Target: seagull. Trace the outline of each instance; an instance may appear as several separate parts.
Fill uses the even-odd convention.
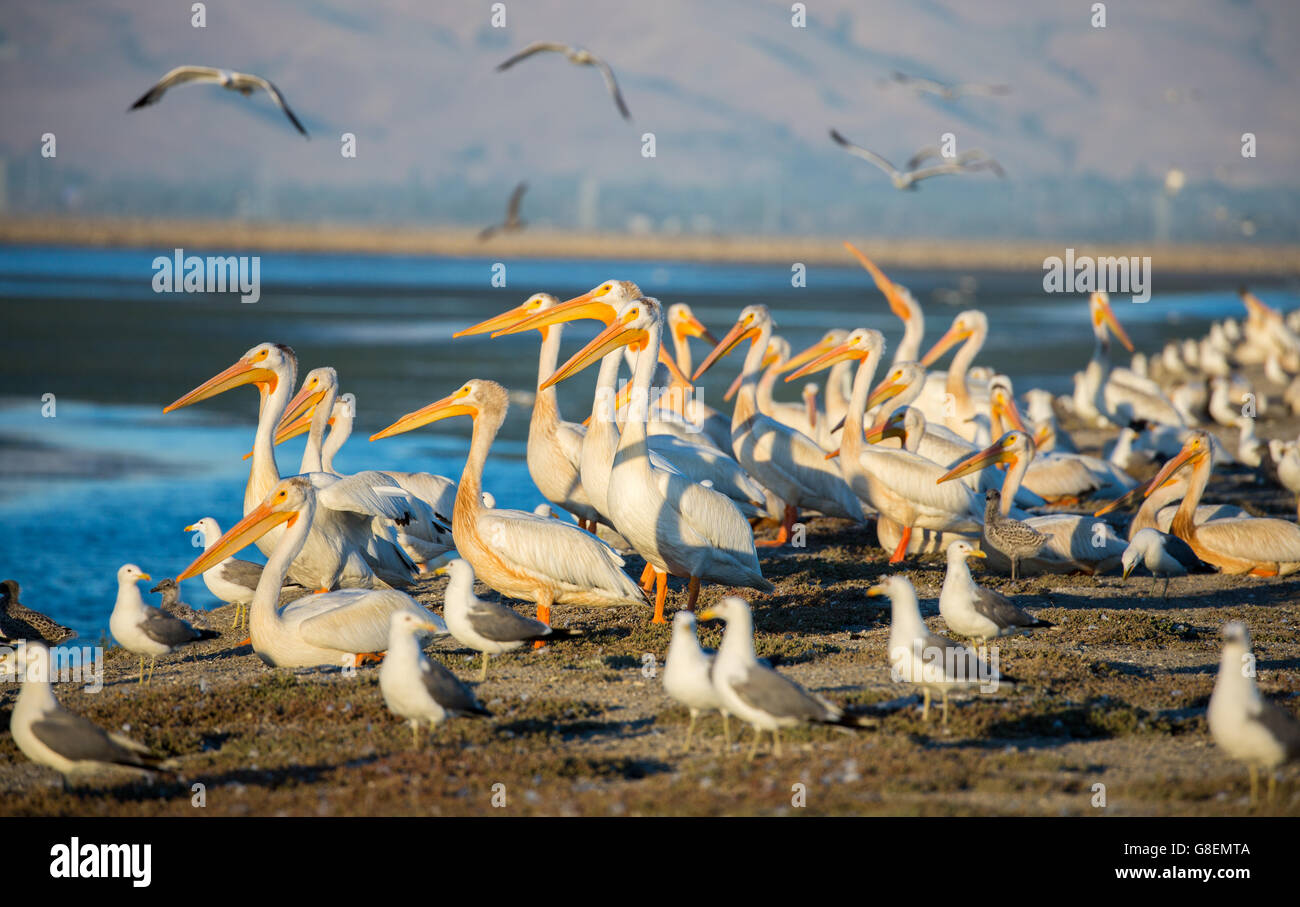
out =
[[[981,149],[970,149],[951,158],[945,157],[939,146],[929,145],[918,150],[906,163],[904,168],[906,172],[916,171],[921,164],[930,159],[938,159],[945,162],[959,164],[968,169],[990,169],[999,177],[1005,177],[1005,172],[998,162]]]
[[[125,564],[117,571],[118,591],[116,600],[110,619],[110,631],[115,640],[126,649],[140,656],[140,683],[144,684],[144,655],[151,656],[149,676],[150,682],[157,656],[170,653],[187,644],[220,636],[214,631],[195,628],[185,621],[171,616],[144,602],[137,585],[139,581],[153,579],[134,564]]]
[[[987,665],[977,651],[941,636],[931,633],[921,617],[916,594],[911,582],[904,576],[891,576],[867,590],[869,596],[887,595],[891,601],[891,621],[889,643],[889,655],[893,677],[897,681],[920,684],[924,695],[922,720],[927,721],[933,692],[939,692],[942,698],[943,724],[947,725],[949,692],[954,690],[991,687],[990,693],[1000,685],[1010,685],[1014,682]]]
[[[891,75],[891,81],[895,84],[911,88],[916,94],[927,93],[934,94],[946,100],[954,100],[963,96],[1005,96],[1011,92],[1010,86],[1003,84],[966,83],[948,84],[925,78],[910,76],[895,70]]]
[[[702,648],[698,642],[695,614],[682,609],[674,615],[671,638],[665,662],[662,680],[664,689],[668,696],[686,706],[690,716],[684,750],[689,751],[694,727],[700,712],[717,709],[723,718],[724,738],[728,747],[731,742],[728,713],[714,685],[712,675],[716,656],[713,652]]]
[[[20,604],[20,584],[15,580],[9,579],[0,584],[0,636],[14,640],[38,641],[50,646],[56,646],[77,636],[76,632],[54,621],[45,615]]]
[[[504,71],[519,62],[538,53],[545,52],[560,52],[574,65],[596,66],[601,72],[607,87],[620,113],[625,120],[631,120],[631,116],[618,87],[613,71],[609,65],[588,51],[561,43],[540,41],[535,42],[497,66],[497,71]]]
[[[433,572],[451,576],[445,595],[444,611],[447,631],[460,643],[482,653],[483,657],[479,681],[486,681],[489,656],[515,650],[532,641],[542,639],[550,640],[576,635],[520,614],[502,604],[478,599],[473,592],[475,576],[472,566],[464,559],[456,558]]]
[[[426,658],[416,634],[438,632],[437,626],[408,610],[394,611],[390,619],[388,651],[379,671],[380,687],[387,707],[396,715],[409,721],[413,736],[413,748],[418,747],[419,724],[426,721],[433,728],[450,717],[491,716],[467,686],[445,667]]]
[[[869,161],[890,176],[894,188],[901,190],[915,190],[921,180],[941,175],[967,173],[987,169],[993,170],[1001,176],[1003,172],[999,164],[987,156],[963,162],[958,159],[949,160],[942,164],[918,170],[909,167],[906,171],[901,171],[883,157],[870,150],[852,143],[835,129],[830,129],[830,135],[833,140],[851,154]]]
[[[1140,565],[1145,566],[1153,575],[1153,587],[1157,578],[1163,577],[1165,581],[1161,597],[1166,597],[1170,578],[1174,576],[1186,576],[1189,572],[1204,573],[1215,571],[1199,559],[1188,544],[1183,540],[1153,528],[1145,528],[1138,531],[1130,541],[1122,556],[1123,576],[1125,580]]]
[[[517,232],[522,230],[526,224],[519,216],[522,197],[527,189],[527,182],[520,181],[515,187],[509,199],[505,221],[501,224],[488,226],[481,231],[478,236],[479,240],[485,240],[499,232]]]
[[[175,86],[192,82],[213,83],[229,90],[237,91],[247,98],[257,89],[264,90],[285,114],[296,129],[305,137],[310,138],[307,132],[284,100],[278,89],[268,80],[258,76],[203,66],[180,66],[167,73],[131,106],[132,111],[158,102],[167,90]]]
[[[161,593],[163,598],[160,608],[169,615],[184,621],[206,623],[206,617],[204,613],[179,600],[179,586],[174,579],[166,578],[151,589],[151,593]]]
[[[1040,532],[1027,523],[1002,515],[1000,511],[1000,494],[995,488],[986,491],[986,504],[983,534],[985,543],[1005,555],[1011,561],[1011,579],[1016,581],[1019,560],[1024,557],[1031,557],[1038,553],[1049,540],[1048,536]]]
[[[1050,622],[1034,617],[1016,606],[1006,597],[995,591],[975,584],[967,562],[968,557],[986,558],[986,554],[960,538],[947,548],[947,571],[939,599],[940,613],[952,632],[986,643],[990,639],[1007,636],[1033,628],[1054,626]]]
[[[35,763],[53,768],[61,773],[66,787],[68,776],[92,773],[119,766],[150,772],[166,772],[161,758],[140,743],[118,734],[107,732],[83,717],[65,709],[55,697],[50,683],[51,661],[49,650],[42,643],[29,641],[25,648],[26,667],[21,670],[22,686],[10,719],[10,730],[19,749]]]
[[[236,604],[232,628],[247,623],[248,609],[263,569],[262,565],[249,561],[230,557],[202,573],[205,584],[213,595],[225,602]],[[205,551],[219,541],[223,534],[219,524],[212,517],[206,517],[184,528],[187,533],[193,531],[201,534]]]
[[[742,598],[731,596],[699,614],[701,620],[723,619],[727,624],[723,639],[714,661],[712,676],[715,690],[726,711],[751,724],[755,733],[749,759],[755,758],[763,730],[772,732],[774,756],[780,757],[779,728],[809,723],[826,724],[857,728],[866,726],[863,719],[847,715],[841,708],[814,694],[757,660],[754,650],[752,616],[749,605]]]
[[[1219,670],[1207,713],[1209,727],[1215,743],[1230,756],[1249,765],[1252,803],[1257,799],[1258,769],[1270,770],[1267,799],[1272,800],[1276,779],[1271,769],[1300,758],[1300,722],[1285,710],[1262,697],[1255,682],[1254,660],[1249,632],[1244,622],[1233,621],[1226,624],[1222,631],[1224,642]]]

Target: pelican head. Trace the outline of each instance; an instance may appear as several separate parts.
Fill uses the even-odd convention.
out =
[[[1213,454],[1209,435],[1204,430],[1194,430],[1189,432],[1183,447],[1177,455],[1167,462],[1148,485],[1143,496],[1148,497],[1168,479],[1185,466],[1198,464]]]
[[[761,304],[750,304],[742,310],[736,323],[715,347],[697,369],[691,380],[696,380],[715,363],[734,349],[743,341],[748,340],[752,343],[756,342],[766,329],[769,335],[775,325],[766,306]]]
[[[453,334],[453,338],[489,333],[496,336],[500,333],[515,333],[505,330],[534,315],[559,305],[559,300],[549,293],[535,293],[521,304],[502,313],[487,319]]]
[[[251,384],[256,385],[264,396],[275,391],[282,379],[292,383],[296,374],[297,362],[294,352],[290,347],[280,344],[267,342],[255,346],[229,367],[164,408],[164,413],[213,397],[236,387]]]
[[[948,330],[921,359],[920,364],[925,367],[929,367],[950,349],[972,337],[984,338],[987,334],[988,328],[987,316],[977,308],[960,312],[954,319]]]
[[[784,379],[788,382],[800,377],[826,369],[842,361],[862,361],[871,356],[879,357],[884,351],[884,342],[883,335],[875,329],[858,328],[850,332],[842,343],[817,357],[791,373]]]
[[[1117,320],[1110,304],[1108,294],[1103,291],[1098,291],[1091,294],[1089,302],[1093,328],[1094,332],[1098,339],[1104,341],[1107,337],[1107,331],[1113,333],[1121,342],[1130,353],[1134,351],[1134,346],[1126,333]]]
[[[504,387],[493,381],[485,379],[471,379],[461,386],[457,391],[422,408],[405,415],[389,426],[371,436],[371,441],[403,433],[433,422],[459,415],[467,415],[475,419],[484,412],[498,413],[503,418],[508,406],[508,393]]]
[[[948,481],[983,469],[991,465],[1005,463],[1010,467],[1016,465],[1021,458],[1032,459],[1033,446],[1029,436],[1022,431],[1012,430],[1001,436],[987,448],[963,459],[937,480],[937,483]]]
[[[891,368],[886,376],[872,390],[867,402],[867,409],[871,409],[903,393],[924,378],[924,369],[918,362],[899,362]]]
[[[294,476],[277,482],[262,501],[175,578],[179,582],[202,573],[256,541],[282,523],[292,527],[305,511],[310,518],[315,509],[315,491],[308,476]]]
[[[140,567],[134,564],[128,563],[119,568],[117,572],[117,578],[119,586],[128,586],[144,580],[152,580],[151,576],[143,571]]]
[[[311,412],[322,399],[331,392],[337,392],[338,378],[336,370],[329,366],[314,368],[304,376],[303,382],[297,394],[291,399],[277,429],[284,430],[301,417],[306,417],[309,423]],[[285,439],[277,437],[277,443]]]
[[[644,347],[652,327],[656,324],[662,324],[662,311],[658,301],[650,298],[638,298],[622,304],[613,320],[605,329],[561,366],[539,388],[546,389],[579,372],[612,351],[629,346],[635,351]]]
[[[992,380],[989,387],[990,401],[990,414],[994,424],[999,425],[1004,422],[1012,428],[1028,435],[1028,430],[1024,422],[1014,398],[1009,377],[997,375]]]
[[[667,309],[667,324],[674,338],[678,340],[683,340],[689,337],[704,338],[716,346],[718,340],[696,317],[689,306],[684,303],[675,303]]]
[[[909,421],[915,423],[915,419],[912,414],[920,415],[918,411],[914,410],[910,407],[899,407],[874,426],[865,432],[864,440],[869,444],[876,444],[888,438],[896,438],[900,440],[906,445],[909,434],[914,430],[909,427]]]

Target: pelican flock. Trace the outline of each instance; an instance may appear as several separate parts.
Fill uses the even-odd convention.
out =
[[[174,577],[160,577],[161,609],[144,598],[142,556],[101,579],[107,628],[123,657],[91,650],[85,666],[112,670],[115,696],[139,706],[142,742],[74,713],[54,691],[74,629],[20,601],[18,579],[0,585],[0,672],[22,671],[9,722],[16,753],[66,779],[126,769],[151,784],[204,764],[182,736],[157,734],[163,695],[234,660],[281,691],[307,685],[323,702],[360,673],[374,682],[347,687],[347,707],[368,696],[380,719],[408,722],[417,748],[422,727],[439,727],[437,757],[514,738],[523,761],[567,758],[597,735],[619,736],[625,763],[709,758],[691,751],[701,715],[722,715],[721,757],[733,752],[730,718],[748,727],[750,760],[770,734],[772,764],[792,766],[842,747],[865,752],[868,728],[941,756],[931,737],[971,737],[968,756],[1045,733],[1044,716],[1105,712],[1113,690],[1167,671],[1160,661],[1122,672],[1088,654],[1115,644],[1130,611],[1201,609],[1228,589],[1246,619],[1264,619],[1300,568],[1300,440],[1278,427],[1300,412],[1300,312],[1284,313],[1242,288],[1242,317],[1215,320],[1206,333],[1140,351],[1107,291],[1086,292],[1056,307],[1062,324],[1093,348],[1034,386],[1007,347],[1034,343],[1022,324],[981,305],[975,278],[961,281],[960,308],[935,338],[920,300],[860,247],[846,242],[843,263],[865,291],[861,312],[837,318],[751,287],[712,331],[716,300],[677,301],[671,280],[623,262],[603,281],[583,262],[544,287],[500,290],[504,304],[459,322],[453,340],[479,367],[415,390],[428,402],[368,435],[371,443],[464,416],[471,431],[450,475],[385,468],[394,445],[352,442],[346,453],[370,467],[347,474],[334,465],[364,415],[336,366],[318,362],[299,379],[299,355],[282,341],[261,342],[234,358],[215,335],[158,402],[168,414],[229,394],[256,416],[247,453],[248,479],[223,489],[230,511],[188,523],[200,552]],[[1161,634],[1222,641],[1219,664],[1179,664],[1185,709],[1160,706],[1160,722],[1204,711],[1206,726],[1184,725],[1215,747],[1189,757],[1245,763],[1252,804],[1265,771],[1270,801],[1286,767],[1300,759],[1300,732],[1290,700],[1259,680],[1248,623],[1160,619],[1141,624],[1156,650]],[[942,175],[1005,172],[989,153],[922,147],[901,167],[830,129],[835,145],[883,171],[898,191]],[[184,64],[168,72],[129,108],[146,108],[186,84],[213,84],[247,97],[263,91],[303,137],[308,132],[269,79],[230,70]],[[653,701],[687,715],[683,747],[651,718],[569,726],[549,708],[556,689],[569,701],[559,715]],[[622,120],[632,116],[606,60],[566,43],[538,41],[496,65],[502,72],[542,54],[598,70]],[[946,101],[1008,94],[1005,84],[943,83],[894,73],[889,83]],[[222,632],[182,601],[183,582],[200,579],[249,634]],[[508,467],[527,478],[535,512],[501,505],[485,483]],[[514,401],[530,401],[522,465],[498,439]],[[537,369],[514,394],[491,376],[523,348]],[[194,720],[217,726],[229,692],[242,715],[262,700],[223,688]],[[511,192],[505,218],[478,238],[522,230],[523,181]],[[306,434],[301,460],[282,469],[286,441]],[[739,349],[740,371],[728,389],[718,364]],[[378,730],[367,756],[392,773]],[[1243,603],[1239,589],[1268,591],[1270,604]],[[172,535],[196,502],[177,501]],[[455,667],[478,661],[477,678],[462,680]],[[220,748],[228,734],[214,729],[202,746]],[[1258,649],[1280,645],[1273,633],[1258,635]],[[1121,702],[1127,719],[1148,708]],[[1288,675],[1265,661],[1265,679]],[[53,596],[34,603],[59,615]]]

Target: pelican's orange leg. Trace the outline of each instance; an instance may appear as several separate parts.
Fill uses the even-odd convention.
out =
[[[368,663],[381,663],[385,656],[385,652],[372,652],[370,653],[356,653],[354,663],[357,667]]]
[[[646,566],[640,578],[639,583],[645,592],[649,594],[655,586],[655,573],[653,565],[647,562]]]
[[[899,563],[904,560],[910,541],[912,530],[912,526],[905,526],[898,545],[892,555],[889,562],[891,565]]]
[[[315,590],[314,594],[320,594],[325,593],[331,591],[326,587],[322,587]]]
[[[664,606],[666,598],[668,586],[666,573],[657,571],[655,576],[657,589],[656,593],[655,610],[651,623],[662,624],[667,622],[664,616]]]
[[[755,541],[755,545],[761,547],[777,547],[783,545],[789,540],[792,528],[797,518],[798,513],[797,508],[791,505],[786,505],[781,526],[777,538],[770,540]]]
[[[538,602],[537,607],[536,618],[549,626],[551,609],[549,602],[546,603]],[[534,649],[544,648],[546,644],[543,639],[536,639],[533,644]]]

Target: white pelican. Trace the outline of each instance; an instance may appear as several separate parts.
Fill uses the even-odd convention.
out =
[[[486,681],[489,656],[516,650],[533,641],[565,638],[568,632],[521,615],[501,603],[479,599],[473,592],[475,577],[472,566],[462,558],[455,558],[436,570],[451,577],[444,598],[444,616],[448,632],[460,643],[481,653],[483,657],[479,681]]]
[[[471,444],[454,503],[453,528],[459,555],[470,563],[479,579],[505,596],[535,602],[539,620],[548,624],[552,604],[597,607],[637,606],[646,604],[640,588],[623,571],[624,560],[612,548],[592,534],[570,524],[518,510],[482,507],[482,473],[490,447],[506,416],[509,393],[498,383],[483,379],[471,379],[452,394],[404,416],[371,437],[371,441],[408,431],[452,416],[469,415],[473,423]]]
[[[800,509],[816,510],[826,515],[862,522],[865,518],[860,503],[837,468],[826,462],[822,448],[813,440],[758,411],[756,395],[760,364],[765,355],[774,325],[766,306],[750,305],[743,310],[738,321],[701,364],[693,378],[697,380],[711,365],[745,340],[752,341],[744,362],[742,385],[738,393],[732,419],[732,444],[737,459],[748,472],[785,503],[781,528],[777,538],[757,543],[766,546],[780,546],[787,541]]]
[[[716,346],[718,340],[699,320],[688,305],[684,303],[674,303],[667,309],[667,327],[673,343],[673,358],[680,372],[684,375],[689,375],[693,370],[693,360],[688,338],[701,338]]]
[[[780,757],[779,729],[807,724],[827,724],[855,728],[867,726],[862,720],[846,715],[844,710],[759,662],[754,651],[752,614],[749,606],[742,598],[728,597],[699,615],[701,620],[723,619],[727,624],[713,666],[712,677],[715,690],[726,711],[751,725],[754,731],[754,742],[749,755],[750,760],[756,755],[762,731],[772,732],[774,756]]]
[[[246,617],[248,604],[252,599],[263,569],[261,564],[230,557],[203,572],[203,580],[209,591],[219,599],[236,606],[232,627],[238,627],[241,623],[241,613]],[[205,551],[211,548],[222,536],[220,525],[212,517],[205,517],[184,528],[186,532],[196,531],[201,535]]]
[[[1172,533],[1187,542],[1200,559],[1219,568],[1224,573],[1263,576],[1287,575],[1300,569],[1300,526],[1290,521],[1272,518],[1218,519],[1203,523],[1195,522],[1195,513],[1210,477],[1212,466],[1211,447],[1206,432],[1198,430],[1190,434],[1181,452],[1167,463],[1148,485],[1146,494],[1150,495],[1169,477],[1185,467],[1191,467],[1190,483],[1171,524]]]
[[[632,410],[620,436],[609,478],[608,500],[609,514],[616,528],[655,569],[657,587],[654,622],[662,622],[668,574],[689,579],[687,610],[694,610],[701,581],[772,591],[774,587],[763,578],[749,523],[726,495],[691,481],[676,469],[649,456],[645,423],[654,373],[662,339],[663,313],[657,301],[646,298],[622,304],[615,321],[541,385],[546,388],[580,371],[614,350],[634,343],[639,352],[633,379]]]
[[[674,615],[671,638],[664,665],[662,678],[665,694],[686,706],[690,715],[684,749],[689,752],[694,728],[701,711],[717,710],[722,717],[725,743],[730,744],[729,716],[713,682],[712,675],[715,653],[703,649],[699,644],[696,628],[696,615],[683,609]]]
[[[1300,440],[1285,441],[1270,441],[1269,448],[1276,467],[1279,483],[1296,497],[1297,520],[1300,520]]]
[[[846,240],[844,245],[871,275],[878,289],[884,294],[892,312],[903,321],[904,327],[903,337],[895,349],[892,365],[896,366],[904,362],[919,361],[925,329],[924,315],[920,305],[907,290],[893,282],[868,257]]]
[[[527,182],[520,181],[514,188],[508,201],[506,217],[502,223],[489,226],[480,231],[477,238],[481,241],[488,239],[499,232],[520,232],[526,224],[520,217],[520,210],[522,198],[527,189]]]
[[[413,748],[418,747],[419,726],[426,721],[433,728],[450,717],[491,717],[491,713],[480,704],[472,691],[444,666],[427,658],[423,652],[418,634],[438,630],[432,623],[409,611],[399,610],[391,614],[387,655],[379,669],[379,684],[385,703],[391,712],[408,721],[411,727]]]
[[[941,485],[938,480],[945,473],[942,466],[915,453],[920,438],[906,438],[904,450],[885,449],[865,443],[864,417],[877,366],[885,347],[880,332],[870,329],[855,329],[838,348],[829,351],[790,375],[787,381],[826,368],[841,360],[857,360],[858,366],[841,443],[842,471],[856,495],[880,512],[882,525],[886,520],[902,529],[889,563],[899,563],[908,552],[914,528],[939,532],[973,532],[978,530],[978,502],[973,492],[963,484]]]
[[[285,114],[297,131],[305,137],[309,137],[307,132],[287,104],[280,92],[270,81],[259,76],[204,66],[185,65],[173,69],[167,73],[131,106],[132,111],[158,102],[167,90],[175,86],[194,82],[216,84],[228,90],[235,91],[246,97],[251,96],[255,90],[265,91],[272,100]]]
[[[306,596],[279,608],[280,590],[289,568],[309,538],[313,521],[321,509],[317,501],[321,495],[309,476],[295,476],[276,482],[264,500],[176,577],[178,582],[202,573],[280,526],[284,527],[262,573],[250,606],[250,633],[253,650],[266,664],[277,667],[355,666],[359,656],[368,656],[383,650],[387,643],[390,617],[394,612],[407,611],[426,624],[437,619],[407,594],[389,589],[347,589]]]
[[[1117,320],[1105,292],[1093,292],[1089,300],[1092,327],[1095,339],[1094,352],[1083,374],[1083,381],[1076,386],[1075,403],[1076,413],[1082,418],[1097,424],[1111,423],[1122,427],[1136,420],[1146,420],[1172,425],[1184,425],[1183,416],[1157,384],[1149,379],[1143,379],[1126,369],[1112,369],[1110,358],[1110,333],[1114,333],[1131,353],[1135,347]]]
[[[144,602],[137,583],[153,578],[134,564],[124,564],[117,572],[118,593],[110,618],[109,629],[115,640],[127,650],[140,656],[139,684],[145,682],[144,655],[151,657],[149,676],[151,682],[157,655],[171,653],[186,645],[220,636],[214,631],[195,628],[185,621],[176,618]]]
[[[18,667],[22,685],[10,719],[10,728],[15,744],[34,763],[52,768],[64,775],[65,787],[67,777],[94,773],[117,767],[143,771],[165,771],[163,759],[145,746],[121,734],[105,731],[85,718],[64,708],[53,694],[51,658],[48,650],[40,641],[30,640],[25,647],[25,664]]]
[[[1277,778],[1272,770],[1288,762],[1300,759],[1300,724],[1294,716],[1262,696],[1255,681],[1254,660],[1249,632],[1244,622],[1231,621],[1222,630],[1224,641],[1218,673],[1207,711],[1207,720],[1214,742],[1234,759],[1248,763],[1252,803],[1258,798],[1258,770],[1262,768],[1269,772],[1267,797],[1271,801]]]
[[[952,632],[985,643],[991,639],[1054,625],[1022,610],[1000,593],[977,584],[971,574],[967,560],[971,557],[985,558],[987,553],[977,549],[967,541],[958,539],[947,548],[947,568],[939,600],[940,614]]]
[[[850,397],[853,368],[851,361],[843,361],[832,367],[826,380],[823,406],[816,419],[815,432],[812,436],[824,450],[831,451],[839,445],[834,437],[842,428]],[[814,344],[785,361],[779,370],[782,373],[790,373],[843,343],[849,332],[843,329],[832,329]],[[738,391],[743,371],[734,386]]]
[[[1049,538],[1036,555],[1021,562],[1020,566],[1031,573],[1047,572],[1054,573],[1081,571],[1091,573],[1104,572],[1118,565],[1126,544],[1109,525],[1099,520],[1076,514],[1058,513],[1020,518],[1023,522]],[[943,482],[1001,463],[1008,465],[999,499],[999,512],[1004,516],[1010,516],[1012,501],[1035,455],[1032,442],[1024,432],[1012,430],[1003,435],[989,447],[963,460],[942,476]],[[1004,570],[1010,563],[995,552],[990,557],[990,565]]]
[[[401,521],[410,517],[412,501],[381,474],[362,473],[346,478],[313,472],[310,477],[317,490],[320,505],[301,553],[286,574],[297,583],[311,589],[326,590],[338,587],[383,587],[410,583],[415,567],[394,540],[376,535],[375,517]],[[237,362],[164,408],[166,413],[245,385],[256,385],[260,395],[260,407],[249,478],[245,488],[244,511],[246,515],[260,505],[280,477],[274,454],[274,434],[293,390],[297,359],[290,347],[266,342],[250,349]],[[269,557],[284,529],[276,525],[271,533],[259,539],[258,548]]]
[[[556,42],[539,41],[530,45],[501,63],[496,67],[497,71],[504,71],[519,62],[538,53],[547,52],[557,52],[563,54],[569,62],[578,65],[595,67],[600,71],[607,87],[622,117],[626,120],[631,120],[631,115],[621,94],[612,68],[605,62],[587,50]]]
[[[956,159],[922,169],[900,170],[880,155],[864,147],[855,144],[834,129],[830,129],[830,135],[833,141],[849,153],[868,161],[890,177],[893,187],[898,190],[915,190],[921,180],[942,175],[954,175],[990,169],[1001,174],[1001,168],[993,159],[985,157],[962,160]]]
[[[1053,403],[1054,398],[1051,392],[1040,388],[1032,388],[1024,393],[1028,418],[1034,429],[1033,437],[1037,450],[1041,453],[1056,451],[1077,454],[1078,450],[1069,434],[1062,429],[1058,421]]]
[[[976,688],[993,693],[1002,684],[1011,685],[1012,681],[986,663],[977,651],[930,631],[921,617],[916,592],[910,580],[903,576],[891,576],[867,590],[868,596],[887,596],[891,603],[891,611],[888,655],[893,681],[918,684],[924,691],[922,721],[927,721],[933,693],[938,692],[942,699],[943,724],[947,725],[949,692]]]
[[[0,583],[0,637],[16,640],[26,640],[44,643],[50,646],[56,646],[77,636],[76,632],[58,623],[42,613],[20,603],[20,585],[16,580],[8,579]]]
[[[974,436],[975,428],[972,419],[983,409],[987,394],[981,386],[973,396],[967,372],[986,341],[989,331],[987,316],[977,308],[960,312],[954,319],[949,329],[920,360],[921,366],[928,368],[954,346],[961,344],[940,386],[940,374],[934,373],[929,374],[922,396],[915,405],[921,408],[929,419],[942,422],[961,437],[971,440]]]

